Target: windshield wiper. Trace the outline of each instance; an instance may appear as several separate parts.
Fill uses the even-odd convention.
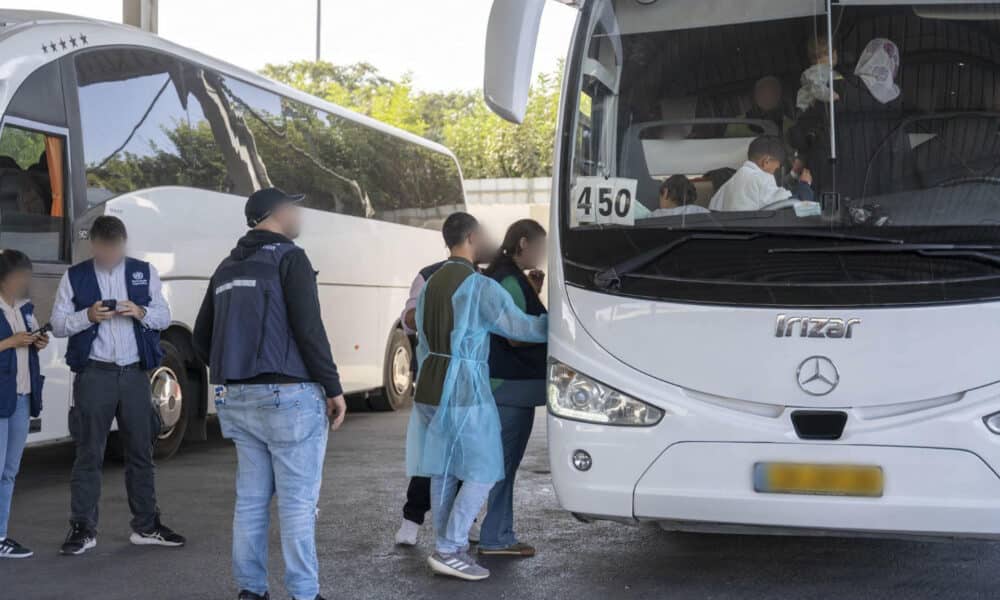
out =
[[[992,244],[942,244],[938,243],[904,244],[893,245],[848,245],[799,248],[795,247],[768,249],[769,254],[808,254],[812,253],[823,254],[878,253],[911,253],[926,257],[951,257],[966,258],[977,260],[1000,267],[1000,256],[989,253],[994,252],[1000,252],[1000,245]]]
[[[638,255],[620,262],[595,274],[594,279],[595,285],[602,289],[620,288],[622,278],[643,268],[690,241],[702,240],[750,241],[764,237],[778,237],[834,240],[864,242],[871,244],[903,245],[902,240],[825,231],[796,230],[714,229],[703,229],[699,230],[685,229],[688,234],[663,245],[655,247]]]

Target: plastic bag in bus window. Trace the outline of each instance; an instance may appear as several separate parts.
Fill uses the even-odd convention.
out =
[[[595,177],[578,177],[571,191],[571,227],[595,224],[607,224],[633,226],[635,221],[635,212],[637,180],[626,178],[606,178],[599,176]]]

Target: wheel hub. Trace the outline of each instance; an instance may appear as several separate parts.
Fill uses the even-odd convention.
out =
[[[411,355],[409,349],[403,346],[397,347],[393,355],[391,368],[393,388],[397,395],[403,395],[408,392],[413,382],[413,376],[411,368]]]
[[[161,421],[161,431],[159,437],[163,438],[169,436],[173,429],[177,424],[181,415],[183,403],[183,392],[176,374],[173,370],[167,367],[160,367],[151,374],[151,381],[152,403],[157,410]]]

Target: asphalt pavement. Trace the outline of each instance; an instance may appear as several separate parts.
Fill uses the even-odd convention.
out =
[[[748,598],[827,599],[963,599],[1000,597],[1000,543],[969,541],[924,542],[889,540],[715,535],[665,533],[653,525],[581,524],[558,507],[548,472],[543,411],[539,410],[535,432],[521,470],[516,495],[517,529],[522,539],[537,546],[539,555],[530,559],[484,559],[493,576],[484,582],[468,583],[431,576],[425,562],[432,538],[426,525],[417,548],[398,548],[393,543],[406,485],[402,452],[408,413],[359,413],[350,415],[343,429],[330,437],[317,534],[324,595],[330,599],[663,599],[741,599]],[[158,466],[158,491],[164,522],[189,538],[188,546],[181,549],[134,547],[128,544],[128,512],[121,464],[106,465],[98,549],[80,557],[60,557],[57,550],[66,532],[72,448],[66,445],[31,449],[26,454],[17,483],[10,534],[36,551],[34,559],[0,561],[0,599],[7,600],[129,600],[234,599],[236,594],[228,570],[236,452],[215,430],[210,441],[191,445]],[[271,590],[273,599],[287,598],[282,587],[277,527],[271,535]]]

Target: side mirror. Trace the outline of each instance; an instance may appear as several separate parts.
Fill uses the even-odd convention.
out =
[[[518,124],[523,121],[526,111],[536,44],[545,0],[495,0],[490,15],[486,40],[484,87],[484,99],[490,109],[503,119]]]

